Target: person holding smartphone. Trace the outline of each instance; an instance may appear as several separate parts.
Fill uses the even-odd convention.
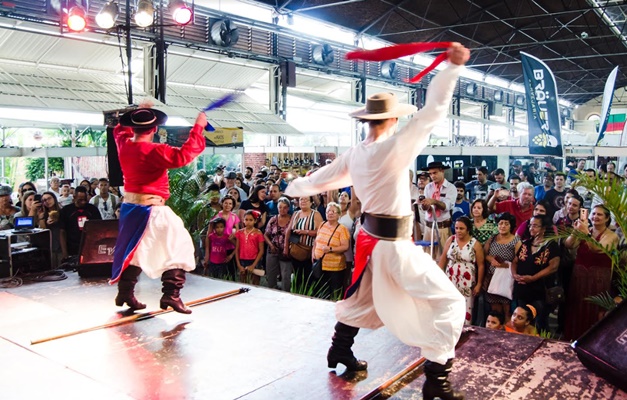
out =
[[[14,217],[24,217],[28,216],[33,217],[34,226],[39,226],[39,220],[43,219],[44,213],[41,204],[41,195],[36,193],[35,191],[27,191],[22,194],[22,206],[21,210],[14,215]]]
[[[604,314],[603,310],[586,299],[592,296],[612,291],[612,260],[602,251],[602,247],[616,247],[619,242],[618,236],[608,227],[611,223],[611,213],[604,205],[600,204],[592,208],[589,222],[585,213],[573,225],[573,229],[579,231],[581,235],[571,234],[565,241],[566,247],[576,250],[576,255],[572,270],[572,275],[568,286],[564,286],[568,300],[565,304],[564,339],[575,340],[602,318]],[[582,235],[589,236],[591,240],[583,241],[579,239]]]
[[[555,225],[560,233],[573,228],[575,223],[581,221],[588,225],[587,214],[587,209],[585,219],[581,220],[581,214],[583,203],[583,198],[577,194],[575,190],[569,190],[566,197],[568,199],[564,206],[565,211],[563,216],[556,221]],[[566,246],[563,239],[560,242],[561,255],[558,273],[554,282],[549,282],[548,287],[557,286],[561,286],[568,289],[572,274],[573,266],[576,256],[576,249],[572,249]],[[560,307],[557,313],[558,319],[558,332],[563,332],[566,318],[565,307]],[[565,300],[568,301],[567,295]]]

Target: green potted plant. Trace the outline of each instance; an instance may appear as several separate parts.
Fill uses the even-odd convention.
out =
[[[211,183],[213,183],[210,177],[205,170],[194,171],[190,166],[182,168],[170,171],[169,176],[170,191],[171,195],[166,203],[183,221],[184,225],[192,237],[196,248],[196,255],[199,256],[204,236],[206,235],[210,220],[218,213],[210,206],[210,198],[219,194],[206,191]]]

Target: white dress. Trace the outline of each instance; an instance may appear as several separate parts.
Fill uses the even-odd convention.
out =
[[[472,311],[474,298],[472,291],[477,282],[476,269],[476,255],[474,247],[477,240],[473,236],[466,245],[460,247],[456,238],[452,241],[447,253],[448,264],[445,269],[445,273],[464,297],[466,302],[466,307],[465,324],[470,326],[472,318]]]

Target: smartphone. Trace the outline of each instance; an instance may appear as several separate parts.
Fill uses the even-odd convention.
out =
[[[34,201],[39,202],[41,202],[42,195],[40,194],[35,194],[34,197]]]
[[[418,199],[421,203],[425,198],[425,197],[424,195],[420,195],[418,198]]]
[[[502,264],[504,261],[504,260],[501,256],[497,255],[493,257],[495,258],[494,259],[498,262]]]
[[[588,209],[584,208],[583,207],[580,211],[580,220],[583,222],[588,222]]]

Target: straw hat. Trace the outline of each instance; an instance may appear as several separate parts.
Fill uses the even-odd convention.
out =
[[[415,106],[408,104],[399,104],[396,96],[392,93],[379,93],[368,97],[365,107],[359,109],[349,114],[350,117],[366,120],[377,120],[402,117],[416,112],[417,108]]]

